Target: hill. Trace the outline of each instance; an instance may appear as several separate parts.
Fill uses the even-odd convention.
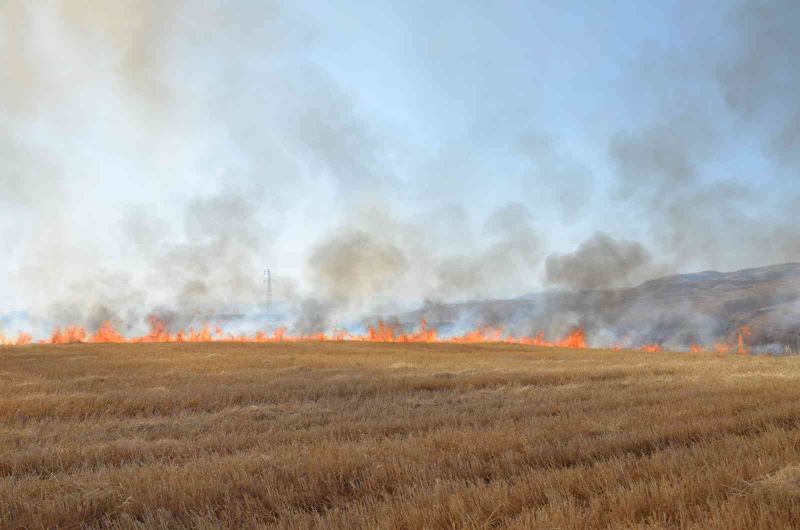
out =
[[[752,330],[751,343],[758,348],[782,351],[787,347],[795,351],[800,351],[800,264],[791,263],[724,273],[713,271],[669,276],[649,281],[635,287],[621,289],[549,292],[533,294],[514,299],[443,304],[429,303],[419,310],[398,316],[401,322],[410,325],[423,318],[438,329],[445,331],[478,325],[499,326],[518,334],[544,331],[553,337],[562,334],[570,327],[582,326],[593,343],[600,344],[622,343],[628,345],[659,343],[667,347],[684,348],[694,343],[711,344],[718,341],[733,340],[743,325]]]

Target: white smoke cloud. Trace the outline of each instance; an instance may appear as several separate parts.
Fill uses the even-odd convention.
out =
[[[625,285],[668,270],[695,267],[731,268],[800,258],[800,234],[791,219],[798,193],[785,193],[796,174],[798,68],[797,7],[790,1],[736,3],[721,25],[725,45],[643,52],[636,68],[622,61],[621,108],[649,108],[646,114],[615,115],[600,129],[594,116],[545,108],[527,112],[541,94],[513,76],[529,49],[497,53],[509,44],[493,32],[487,47],[466,41],[462,29],[508,22],[503,6],[463,12],[448,34],[429,24],[412,25],[410,41],[426,42],[420,62],[375,54],[374,61],[411,70],[424,100],[395,110],[388,95],[381,120],[368,111],[359,81],[367,76],[370,63],[334,71],[319,48],[347,37],[290,3],[210,0],[93,2],[88,0],[6,1],[0,7],[0,225],[7,275],[0,281],[1,309],[27,309],[45,324],[79,321],[95,324],[105,318],[140,327],[149,310],[172,311],[185,320],[234,307],[257,311],[264,298],[262,270],[272,266],[280,280],[277,293],[309,329],[422,303],[518,296],[549,283],[581,289]],[[764,166],[782,170],[778,192],[752,185],[761,174],[726,174],[722,161],[738,150],[740,136],[760,147]],[[617,218],[638,226],[629,233],[609,228]],[[549,51],[537,64],[545,85]],[[619,234],[619,240],[590,235],[598,230]],[[444,102],[453,105],[434,115],[430,111]],[[518,92],[519,99],[506,104],[502,98]],[[608,95],[597,82],[597,101]],[[431,115],[406,116],[407,108]],[[371,106],[385,94],[369,94]],[[450,61],[466,52],[469,62]]]

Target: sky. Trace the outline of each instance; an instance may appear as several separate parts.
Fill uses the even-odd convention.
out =
[[[0,4],[0,217],[0,312],[25,311],[51,322],[141,321],[148,310],[167,307],[189,314],[217,312],[264,303],[264,269],[273,271],[275,297],[296,311],[322,307],[330,320],[418,305],[426,300],[447,301],[510,297],[541,290],[622,287],[669,273],[736,269],[800,260],[800,224],[793,220],[800,198],[800,5],[795,1],[432,2],[129,0],[101,4],[87,0],[5,1]]]

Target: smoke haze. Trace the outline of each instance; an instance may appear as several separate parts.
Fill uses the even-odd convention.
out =
[[[635,2],[567,3],[560,10],[524,3],[477,4],[412,2],[401,12],[390,3],[319,5],[313,2],[184,0],[177,2],[126,0],[100,4],[86,0],[7,1],[0,5],[0,234],[3,243],[0,312],[23,311],[33,331],[78,322],[94,328],[107,319],[124,331],[141,332],[150,313],[168,315],[171,325],[186,326],[223,314],[264,314],[264,269],[273,270],[276,307],[293,329],[312,333],[365,318],[460,301],[512,298],[536,291],[624,288],[665,273],[733,269],[800,260],[800,225],[792,221],[800,196],[800,5],[793,1],[670,2],[644,7]],[[485,312],[478,320],[488,324],[502,319]]]
[[[618,241],[602,233],[597,233],[581,244],[575,252],[566,254],[553,254],[548,257],[546,263],[546,279],[548,283],[565,286],[572,289],[598,289],[611,288],[639,283],[647,277],[646,269],[651,263],[652,258],[648,250],[638,243],[624,240]]]

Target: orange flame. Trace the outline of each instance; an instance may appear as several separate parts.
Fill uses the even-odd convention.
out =
[[[252,335],[226,333],[219,327],[205,325],[198,329],[179,330],[173,334],[168,331],[166,322],[153,315],[147,317],[150,329],[147,334],[136,337],[127,337],[116,329],[110,321],[106,321],[90,336],[84,328],[76,325],[55,328],[49,339],[40,341],[45,344],[64,344],[88,342],[97,343],[152,342],[243,342],[352,341],[405,343],[454,343],[467,344],[499,342],[534,346],[579,349],[587,348],[586,332],[581,328],[575,328],[560,340],[546,341],[544,332],[539,332],[531,336],[521,336],[505,335],[503,329],[498,327],[479,327],[456,336],[442,338],[423,318],[414,332],[407,332],[399,325],[379,320],[373,325],[369,325],[364,335],[353,334],[341,329],[336,329],[329,334],[323,333],[300,335],[290,335],[286,327],[279,327],[271,333],[259,331]],[[740,355],[752,352],[747,340],[752,334],[750,327],[744,326],[738,332],[737,345],[720,342],[713,345],[708,351],[724,354],[734,351]],[[621,343],[611,347],[615,350],[628,349],[652,353],[663,352],[661,344],[648,344],[632,348]],[[31,343],[32,335],[20,332],[16,340],[11,340],[0,334],[0,345],[22,345]],[[707,351],[702,345],[692,344],[688,351],[692,353],[702,353]],[[624,344],[629,343],[626,336]]]
[[[85,341],[86,335],[85,329],[79,326],[67,326],[63,331],[58,327],[52,332],[50,339],[50,344],[61,344],[80,343]]]
[[[555,346],[567,348],[586,348],[586,338],[584,330],[580,328],[577,328],[570,333],[567,337],[560,341],[555,344]]]
[[[745,338],[752,336],[752,332],[749,326],[746,325],[741,327],[738,333],[738,341],[737,354],[743,355],[747,355],[751,353],[750,347]]]
[[[167,329],[166,323],[154,316],[149,316],[148,320],[150,328],[149,332],[143,336],[128,338],[114,328],[113,324],[109,321],[104,322],[89,338],[88,342],[101,343],[142,342],[211,342],[215,341],[246,342],[319,341],[352,341],[408,343],[433,342],[468,343],[498,342],[571,348],[587,348],[584,329],[576,328],[562,339],[557,341],[546,341],[543,331],[531,337],[504,336],[502,328],[492,327],[480,327],[460,335],[446,338],[440,338],[436,329],[430,327],[423,318],[414,332],[405,332],[399,324],[391,324],[381,320],[368,327],[366,335],[353,335],[345,330],[334,330],[331,334],[321,333],[302,335],[289,335],[287,327],[279,327],[270,334],[261,330],[252,335],[224,333],[218,326],[212,331],[208,324],[199,329],[180,330],[172,334]],[[56,328],[49,339],[41,343],[60,344],[86,342],[87,332],[81,326],[69,326],[63,329]],[[30,341],[30,335],[24,335],[20,341]]]
[[[467,332],[460,336],[452,337],[446,340],[446,342],[461,343],[471,343],[494,342],[498,342],[502,340],[502,330],[498,328],[488,327],[483,327]],[[507,337],[504,342],[513,342],[513,338]]]
[[[729,352],[732,348],[733,347],[729,344],[724,342],[719,342],[715,343],[713,348],[715,353],[720,354],[725,354]]]
[[[32,337],[29,333],[19,332],[16,339],[11,339],[0,333],[0,346],[20,346],[30,344],[32,340]]]
[[[104,343],[117,343],[126,342],[125,337],[120,333],[116,331],[110,321],[105,321],[91,337],[91,342]]]

